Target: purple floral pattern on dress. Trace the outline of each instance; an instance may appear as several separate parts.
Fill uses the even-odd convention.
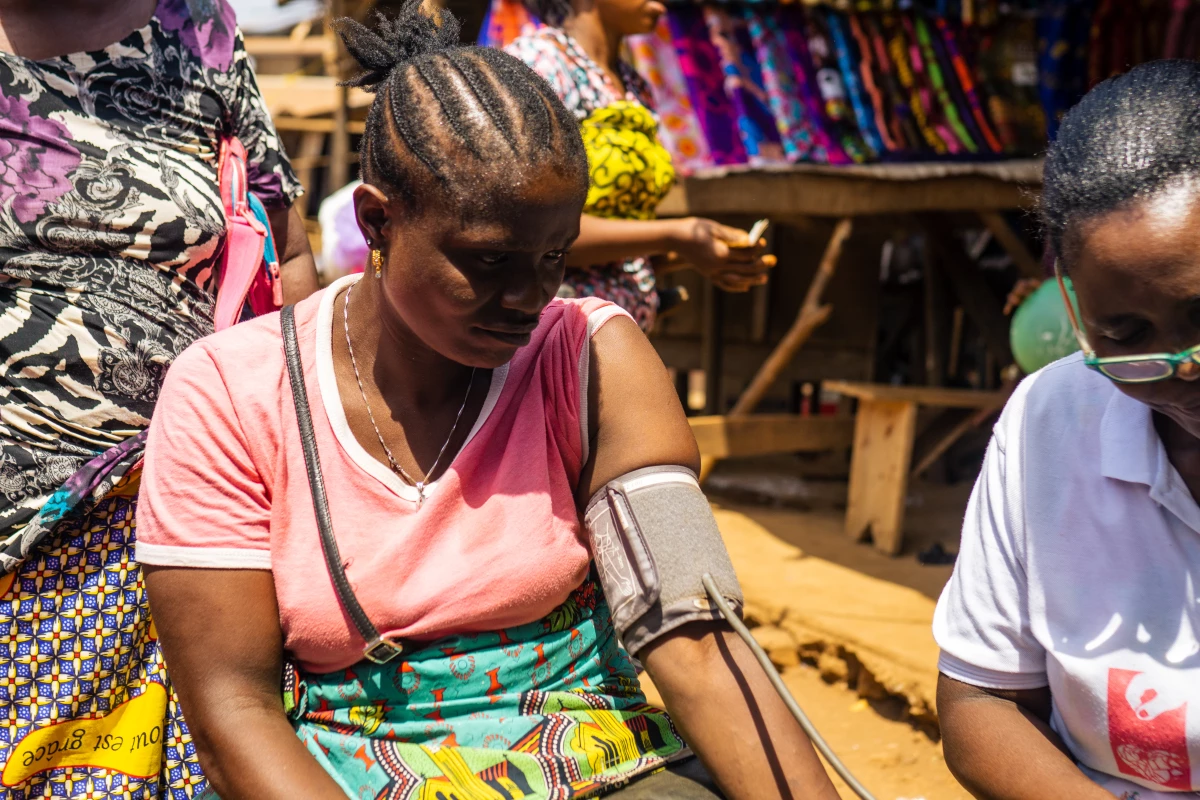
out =
[[[8,208],[20,223],[30,223],[45,211],[46,206],[73,188],[68,175],[80,164],[80,152],[69,144],[70,135],[66,126],[56,120],[30,114],[30,104],[23,98],[11,96],[0,89],[0,207]]]
[[[236,35],[235,13],[227,0],[160,0],[157,16],[164,31],[177,34],[180,40],[198,57],[205,66],[222,71],[228,70],[233,60]]]

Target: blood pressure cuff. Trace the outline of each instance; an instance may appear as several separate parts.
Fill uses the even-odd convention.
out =
[[[711,603],[700,576],[710,573],[721,594],[740,615],[744,599],[714,517],[693,472],[680,466],[641,468],[612,481],[595,494],[585,510],[584,520],[603,590],[612,611],[614,626],[627,651],[635,655],[646,645],[687,622],[722,620],[720,612]]]

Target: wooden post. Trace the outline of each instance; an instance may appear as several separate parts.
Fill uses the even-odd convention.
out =
[[[903,539],[902,530],[912,448],[915,432],[917,406],[914,402],[870,400],[860,400],[856,419],[845,532],[853,541],[861,541],[869,531],[877,548],[890,555],[899,554]]]
[[[705,380],[705,414],[714,415],[723,413],[722,390],[723,354],[723,304],[720,290],[711,282],[706,282],[704,297],[704,329],[702,335],[702,352],[701,357]]]
[[[348,87],[338,86],[336,90],[336,100],[333,112],[334,125],[331,139],[330,156],[329,185],[325,187],[326,193],[331,193],[344,186],[348,181],[350,142],[348,127],[349,116],[348,101]],[[327,25],[326,35],[333,37],[334,43],[326,62],[326,72],[340,82],[344,77],[343,65],[347,55],[339,37],[333,31],[331,26]],[[346,0],[328,0],[328,22],[347,16]]]
[[[823,293],[836,268],[846,240],[852,229],[852,219],[844,218],[838,222],[824,252],[822,259],[794,323],[779,344],[760,368],[748,387],[742,394],[730,412],[731,416],[743,415],[752,412],[781,373],[817,327],[827,320],[832,312],[832,306],[822,304]]]
[[[1017,234],[1006,221],[1001,213],[994,211],[979,212],[979,216],[991,234],[1012,259],[1018,270],[1025,277],[1036,278],[1040,279],[1045,277],[1040,260],[1033,256]]]
[[[832,307],[822,303],[823,292],[835,271],[846,240],[851,232],[853,223],[851,218],[843,218],[838,222],[826,247],[821,261],[794,323],[760,368],[745,391],[741,395],[729,413],[731,417],[745,416],[752,412],[781,373],[817,327],[825,322],[832,312]],[[700,480],[705,481],[716,463],[715,458],[702,458]]]

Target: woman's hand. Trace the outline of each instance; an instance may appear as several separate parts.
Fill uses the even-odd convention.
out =
[[[666,261],[667,268],[689,266],[702,274],[723,290],[731,292],[743,292],[753,287],[765,284],[768,278],[766,272],[776,264],[775,256],[763,253],[766,241],[750,242],[746,231],[702,218],[678,219],[673,256]]]
[[[1084,800],[1113,800],[1112,795],[1089,779],[1078,768],[1062,739],[1050,728],[1051,696],[1048,688],[1018,691],[1004,691],[978,688],[941,675],[938,683],[937,702],[946,762],[956,779],[975,797],[985,800],[1056,800],[1063,797]]]
[[[281,688],[283,641],[272,573],[266,570],[193,569],[145,566],[145,581],[170,674],[194,740],[202,768],[214,791],[224,800],[345,800],[345,794],[307,751],[284,714]]]

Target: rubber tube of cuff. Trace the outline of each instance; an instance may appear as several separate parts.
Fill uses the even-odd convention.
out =
[[[720,593],[710,574],[706,573],[702,577],[702,581],[711,600],[751,650],[785,704],[813,744],[834,770],[862,800],[875,800],[874,796],[860,783],[833,752],[795,700],[764,650],[753,637],[749,630],[733,611]]]

